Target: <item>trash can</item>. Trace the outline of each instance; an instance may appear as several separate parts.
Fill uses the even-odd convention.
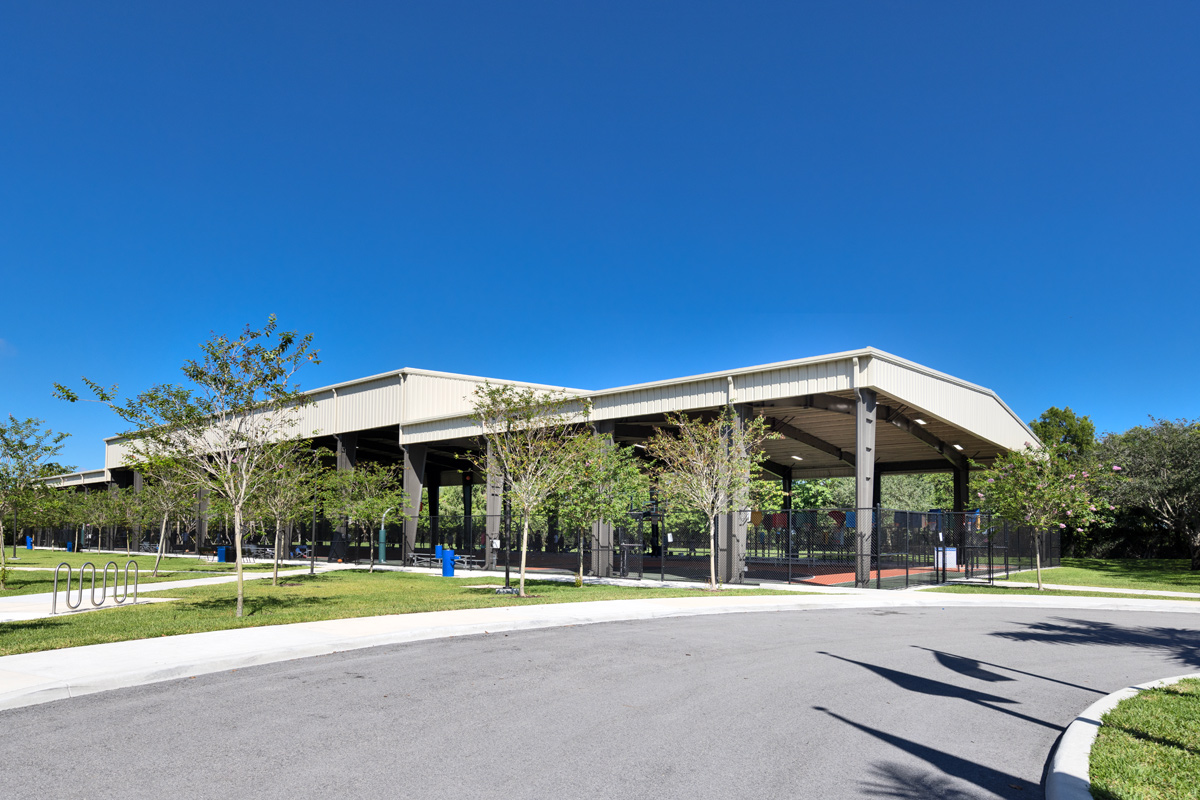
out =
[[[234,548],[226,546],[219,546],[217,549],[217,561],[221,563],[234,563],[236,560],[236,553]]]
[[[67,552],[74,552],[74,546],[75,544],[73,540],[67,542],[66,545]]]
[[[26,535],[26,550],[34,550],[33,543],[33,537]]]
[[[442,573],[443,577],[454,577],[454,568],[455,552],[450,549],[442,549]]]

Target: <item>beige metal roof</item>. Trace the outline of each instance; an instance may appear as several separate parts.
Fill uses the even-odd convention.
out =
[[[812,406],[813,397],[853,398],[856,388],[875,389],[881,405],[905,422],[921,418],[926,434],[948,446],[960,445],[962,456],[986,461],[1003,451],[1039,442],[1032,432],[993,391],[871,347],[858,350],[593,391],[409,368],[323,387],[306,393],[315,401],[304,408],[294,435],[308,437],[397,426],[398,444],[472,440],[480,433],[470,417],[474,389],[485,381],[561,391],[592,399],[592,420],[652,423],[668,412],[703,412],[731,403],[751,405],[755,412],[772,417],[851,453],[854,449],[854,417]],[[883,464],[946,460],[946,455],[895,424],[878,426],[878,462]],[[768,444],[769,457],[805,473],[852,474],[850,466],[836,457],[790,438]],[[125,466],[125,451],[118,436],[106,441],[106,469]]]

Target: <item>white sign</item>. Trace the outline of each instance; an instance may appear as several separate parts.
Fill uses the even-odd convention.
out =
[[[667,535],[667,542],[669,543],[673,543],[673,534],[669,533]]]
[[[491,545],[493,549],[499,549],[500,547],[500,540],[498,539],[493,539]]]

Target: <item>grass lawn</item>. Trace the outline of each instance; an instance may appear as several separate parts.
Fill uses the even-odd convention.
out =
[[[463,581],[410,573],[347,570],[309,576],[290,576],[275,588],[267,580],[246,583],[246,617],[234,618],[235,584],[200,587],[170,592],[176,602],[117,608],[62,617],[0,624],[0,656],[65,647],[207,631],[355,617],[470,608],[620,599],[712,596],[698,589],[629,588],[585,584],[581,589],[568,582],[527,581],[527,591],[537,596],[523,599],[510,595],[496,595],[494,588],[470,589],[466,585],[504,585],[496,578]],[[767,595],[796,595],[796,591],[728,590],[722,596]]]
[[[79,567],[88,562],[95,565],[98,586],[103,584],[103,568],[111,561],[117,562],[120,574],[120,582],[124,582],[124,566],[130,560],[136,561],[140,572],[138,580],[140,586],[150,583],[227,575],[235,573],[235,565],[211,562],[184,557],[164,558],[157,578],[153,578],[152,571],[155,557],[151,555],[138,555],[131,558],[121,554],[87,552],[81,553],[70,553],[41,550],[30,551],[19,550],[23,557],[17,561],[7,561],[8,570],[4,591],[0,591],[0,598],[18,595],[33,594],[53,591],[54,568],[65,561],[73,567],[72,584],[77,585]],[[245,572],[271,572],[272,563],[244,564]],[[90,587],[90,569],[84,579],[85,593]],[[13,567],[36,567],[39,571],[30,571]],[[64,571],[59,591],[64,589],[66,578]],[[281,570],[297,568],[281,565]]]
[[[1191,679],[1166,687],[1145,691],[1123,701],[1105,716],[1090,754],[1091,795],[1098,800],[1131,800],[1135,798],[1200,798],[1200,680]]]
[[[958,593],[969,594],[990,594],[1002,596],[1030,595],[1041,596],[1060,596],[1099,597],[1129,600],[1168,600],[1190,602],[1200,602],[1200,598],[1187,598],[1157,595],[1133,595],[1099,591],[1073,590],[1057,590],[1047,589],[1039,591],[1035,588],[977,585],[945,585],[920,590],[924,592]]]
[[[1063,558],[1061,567],[1042,570],[1043,582],[1053,584],[1169,591],[1200,592],[1200,571],[1192,571],[1188,559],[1081,559]],[[1022,582],[1036,582],[1036,572],[1028,571],[1012,575],[1010,580]]]

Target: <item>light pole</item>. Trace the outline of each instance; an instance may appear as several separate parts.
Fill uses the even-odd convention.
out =
[[[378,556],[381,566],[385,560],[386,536],[386,531],[385,526],[387,514],[395,509],[390,507],[383,512],[381,520],[381,526],[379,531],[378,544]]]

